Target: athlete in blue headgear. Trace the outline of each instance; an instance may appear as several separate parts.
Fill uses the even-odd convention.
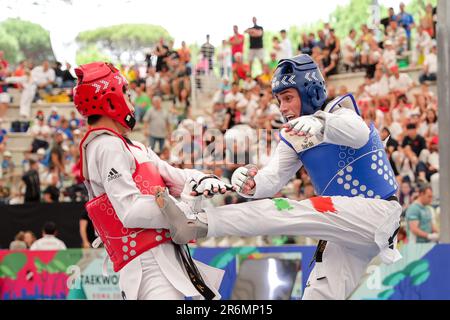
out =
[[[309,55],[303,54],[290,59],[284,59],[280,61],[274,74],[272,81],[272,92],[276,95],[283,92],[287,89],[292,88],[296,90],[302,102],[298,109],[299,111],[299,115],[309,115],[313,114],[322,107],[327,97],[327,94],[324,80],[321,73],[316,64]]]
[[[372,123],[369,128],[361,117],[354,98],[350,94],[337,98],[325,106],[327,94],[324,80],[315,62],[307,55],[301,55],[280,61],[272,81],[272,90],[280,105],[280,111],[288,121],[280,133],[281,141],[267,166],[260,170],[253,166],[240,167],[233,173],[232,184],[236,186],[242,196],[252,198],[266,198],[275,195],[303,165],[310,177],[318,197],[300,201],[285,199],[268,199],[204,210],[197,213],[196,217],[188,220],[175,203],[161,191],[158,196],[164,206],[162,212],[170,219],[172,239],[176,242],[186,242],[192,238],[234,235],[246,236],[265,235],[300,235],[320,240],[315,257],[316,264],[309,277],[303,299],[346,299],[355,290],[369,263],[378,254],[384,263],[391,263],[401,258],[400,254],[396,249],[396,235],[402,210],[395,196],[397,184],[378,133]]]

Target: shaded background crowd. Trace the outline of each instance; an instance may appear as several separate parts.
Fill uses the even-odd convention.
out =
[[[282,30],[267,43],[264,39],[264,29],[253,16],[251,25],[242,32],[234,25],[231,36],[215,49],[207,34],[205,42],[194,55],[184,41],[178,49],[172,43],[161,38],[153,49],[146,52],[145,62],[119,66],[129,83],[129,95],[135,106],[138,125],[130,137],[149,145],[163,159],[180,168],[194,168],[213,173],[225,180],[229,180],[234,170],[250,162],[261,168],[267,163],[279,140],[277,132],[283,122],[277,103],[271,93],[271,77],[279,60],[301,53],[310,54],[319,65],[327,82],[328,102],[341,95],[353,92],[366,123],[374,122],[386,144],[387,151],[399,186],[398,196],[405,213],[399,240],[404,243],[408,241],[428,242],[408,226],[408,221],[419,221],[419,227],[430,233],[438,233],[439,193],[438,104],[436,94],[437,53],[436,44],[436,8],[426,4],[423,16],[416,22],[401,3],[399,8],[391,8],[375,29],[365,24],[352,28],[342,40],[337,36],[332,23],[325,23],[319,30],[301,34],[297,42],[292,42],[287,30]],[[0,203],[8,205],[43,202],[87,201],[87,195],[80,174],[78,145],[87,129],[86,123],[76,112],[72,104],[72,89],[76,83],[71,65],[48,61],[37,63],[29,59],[11,65],[0,50]],[[276,196],[302,200],[316,195],[307,172],[302,168]],[[281,244],[300,242],[300,237],[281,237],[233,238],[212,239],[205,241],[204,245]],[[248,201],[234,194],[229,193],[209,200],[211,206]],[[48,233],[57,227],[47,225]],[[88,246],[90,241],[83,239],[83,246]],[[24,234],[19,232],[18,238],[21,242]]]

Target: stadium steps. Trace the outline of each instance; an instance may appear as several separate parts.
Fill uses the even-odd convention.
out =
[[[8,142],[8,146],[7,150],[10,152],[11,152],[13,163],[15,164],[16,168],[16,169],[20,167],[22,162],[24,158],[24,153],[30,150],[30,146],[23,146],[9,147],[9,140]]]
[[[20,148],[27,147],[31,146],[32,140],[33,142],[33,137],[31,134],[27,133],[8,133],[7,138],[7,149],[11,151],[11,148]]]
[[[31,106],[31,119],[33,119],[38,111],[41,110],[43,111],[45,117],[49,116],[51,112],[52,107],[56,107],[58,110],[58,114],[69,119],[71,111],[75,111],[73,103],[33,103]],[[19,114],[20,109],[18,104],[10,104],[6,114],[6,118],[17,120],[20,119],[20,112]]]
[[[19,105],[20,104],[20,100],[21,92],[19,89],[13,88],[8,88],[8,90],[7,91],[11,98],[12,99],[11,104],[15,105]]]
[[[215,92],[220,86],[221,79],[213,75],[202,75],[197,77],[201,83],[202,90],[197,89],[196,84],[193,82],[192,113],[194,117],[203,116],[206,110],[210,110],[212,105],[212,97]],[[29,150],[33,136],[27,133],[10,133],[8,136],[8,143],[7,150],[11,151],[15,164],[19,166],[23,158],[23,152]],[[364,81],[365,72],[357,72],[331,76],[328,80],[328,85],[333,84],[338,91],[340,86],[344,85],[348,88],[349,92],[355,92]],[[52,106],[57,107],[59,114],[69,118],[71,111],[75,110],[73,103],[32,103],[31,116],[33,119],[38,110],[42,110],[46,118],[50,115]],[[9,130],[12,122],[19,119],[19,111],[20,91],[16,89],[9,89],[8,92],[12,97],[13,101],[10,105],[2,124],[2,128]],[[141,142],[148,146],[148,142],[143,132],[143,124],[138,124],[135,131],[131,133],[130,138]],[[415,82],[418,82],[418,78],[421,72],[421,67],[411,67],[409,68],[400,69],[401,72],[407,72]],[[163,99],[162,107],[169,111],[172,104],[172,100]],[[437,94],[437,87],[436,82],[428,83],[432,92]]]
[[[349,92],[353,93],[357,91],[359,86],[364,83],[365,72],[357,72],[353,73],[348,73],[333,75],[328,78],[327,83],[328,86],[331,85],[335,86],[337,92],[341,86],[346,86]],[[401,73],[408,73],[412,80],[417,83],[420,75],[422,71],[422,67],[409,67],[405,68],[399,69]],[[435,94],[437,94],[437,87],[436,83],[430,83],[429,86],[431,91]]]

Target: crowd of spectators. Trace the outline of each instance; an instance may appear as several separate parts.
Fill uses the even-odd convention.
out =
[[[407,242],[406,231],[419,242],[437,241],[436,235],[428,239],[415,232],[417,228],[410,228],[410,222],[418,216],[425,221],[439,214],[439,164],[438,109],[437,97],[429,87],[436,81],[437,63],[436,27],[435,23],[436,11],[431,5],[427,5],[425,14],[417,25],[411,15],[405,11],[404,3],[400,5],[398,14],[390,7],[388,16],[380,22],[381,37],[376,38],[376,31],[363,24],[359,30],[353,28],[341,43],[331,25],[327,23],[317,33],[303,34],[295,53],[284,29],[278,38],[274,36],[269,60],[264,59],[261,72],[254,74],[252,64],[258,57],[256,53],[267,44],[254,47],[254,38],[262,37],[263,29],[253,18],[254,26],[246,30],[250,38],[247,59],[244,60],[246,47],[237,47],[235,39],[242,39],[244,35],[239,35],[237,26],[234,27],[234,34],[229,41],[224,40],[222,46],[231,45],[232,64],[223,62],[225,49],[221,48],[218,59],[221,81],[219,87],[212,97],[212,109],[205,117],[209,128],[215,128],[224,133],[224,141],[235,141],[223,149],[222,178],[229,179],[236,166],[233,161],[233,148],[240,147],[238,151],[234,150],[234,158],[240,158],[243,163],[252,163],[261,168],[265,165],[278,141],[277,131],[283,120],[271,91],[270,80],[277,61],[298,53],[309,53],[319,64],[323,74],[327,78],[340,72],[346,73],[364,71],[364,80],[353,93],[357,100],[363,117],[368,124],[373,122],[386,143],[389,158],[399,185],[399,195],[405,218],[401,232],[402,242]],[[306,171],[302,168],[278,195],[301,200],[314,195],[314,190]],[[328,100],[349,93],[344,80],[338,89],[331,84],[327,84]],[[257,130],[255,140],[247,144],[242,137],[253,129]],[[231,203],[247,200],[229,195],[225,203]],[[418,78],[411,78],[409,70],[421,70]],[[213,171],[211,163],[205,162],[201,168]],[[436,233],[436,223],[433,228],[423,227],[431,232]],[[417,207],[424,208],[422,216],[418,213]],[[416,209],[407,211],[411,206]]]
[[[62,102],[71,105],[72,89],[76,82],[71,66],[66,63],[65,68],[61,69],[61,63],[56,62],[52,68],[48,60],[34,67],[29,61],[23,61],[13,68],[3,57],[0,51],[2,69],[0,101],[0,149],[1,159],[0,184],[0,203],[17,204],[35,202],[84,201],[88,198],[80,174],[79,153],[78,146],[88,126],[73,107],[68,115],[67,108],[60,107]],[[162,38],[147,56],[145,65],[120,65],[121,72],[129,83],[129,96],[135,107],[138,123],[137,130],[143,133],[151,147],[162,152],[165,140],[180,121],[190,116],[191,80],[190,82],[191,62],[190,50],[183,41],[181,49],[173,50],[172,43],[166,43]],[[13,148],[8,148],[8,135],[10,133],[22,132],[32,137],[32,141],[23,153],[21,164],[14,161]],[[13,100],[12,91],[18,96],[19,116],[13,119],[8,119],[8,109]],[[33,115],[31,106],[34,102],[38,109]],[[162,109],[162,103],[170,107]],[[46,106],[54,104],[51,108]]]
[[[42,237],[37,240],[34,233],[30,230],[26,231],[19,231],[16,235],[14,239],[10,244],[9,249],[12,250],[23,250],[28,249],[34,251],[38,250],[42,251],[49,250],[63,250],[67,249],[63,241],[57,238],[58,232],[56,224],[52,221],[48,221],[43,225],[42,230]]]
[[[213,173],[227,181],[238,166],[251,163],[261,168],[267,163],[279,140],[277,133],[284,120],[271,93],[271,76],[279,60],[300,53],[310,54],[318,63],[325,78],[343,72],[365,71],[365,79],[354,93],[366,123],[373,122],[385,141],[389,158],[400,186],[398,196],[405,211],[424,194],[424,190],[431,190],[432,198],[428,204],[435,212],[439,202],[438,182],[439,178],[438,108],[437,99],[429,87],[436,79],[437,61],[436,44],[435,7],[427,6],[425,15],[417,25],[401,3],[398,14],[390,7],[389,15],[380,21],[381,36],[366,25],[351,30],[343,41],[338,38],[331,24],[327,23],[316,33],[302,34],[297,46],[291,42],[285,29],[272,39],[271,46],[263,41],[264,30],[253,16],[252,25],[241,34],[237,25],[233,26],[233,34],[217,48],[211,44],[209,34],[199,51],[200,59],[194,64],[188,47],[184,41],[178,50],[173,49],[173,43],[166,43],[162,38],[152,51],[147,54],[145,67],[134,65],[122,66],[121,71],[129,82],[130,98],[135,104],[138,128],[147,144],[165,160],[180,168],[194,168]],[[15,169],[5,141],[7,133],[0,134],[0,151],[3,155],[2,170],[3,177],[0,181],[0,202],[15,203],[39,201],[52,202],[63,200],[85,201],[86,195],[80,176],[78,144],[86,129],[84,121],[74,112],[67,118],[59,114],[58,108],[53,108],[47,119],[41,111],[34,115],[27,132],[33,135],[33,143],[24,155],[21,173],[22,186],[13,192],[8,190],[7,175]],[[39,99],[39,92],[73,86],[74,82],[68,75],[71,66],[66,66],[65,73],[52,69],[45,62],[34,69],[22,62],[2,85],[16,86],[26,91],[34,70],[39,67],[38,74],[54,74],[48,78],[43,76],[32,99]],[[191,107],[192,92],[202,86],[200,82],[191,83],[191,75],[198,76],[216,74],[220,80],[209,104],[194,116]],[[309,176],[303,168],[276,196],[301,200],[315,195]],[[248,201],[231,193],[211,199],[210,206]],[[343,84],[339,89],[328,83],[328,101],[349,92]],[[411,66],[419,66],[423,70],[417,79],[402,71],[405,61]],[[291,237],[276,237],[269,240],[259,237],[255,244],[295,242]],[[261,63],[261,70],[255,75],[254,61]],[[248,34],[248,49],[244,44]],[[28,80],[16,81],[19,76]],[[3,113],[0,103],[0,119]],[[222,244],[231,244],[228,239]]]
[[[420,81],[435,80],[435,71],[433,58],[426,59],[435,45],[436,33],[436,10],[429,3],[426,7],[424,14],[417,23],[411,14],[405,11],[405,5],[401,2],[397,14],[393,8],[389,8],[387,17],[383,18],[378,25],[370,25],[364,24],[349,31],[343,39],[339,39],[330,23],[325,23],[322,29],[308,33],[301,33],[298,39],[292,39],[285,28],[273,36],[270,43],[264,43],[264,28],[257,24],[257,18],[253,17],[253,25],[240,34],[238,25],[233,25],[233,33],[231,37],[223,40],[221,46],[216,49],[210,44],[208,35],[206,43],[202,45],[200,52],[200,58],[195,67],[196,73],[206,73],[214,68],[213,64],[218,68],[221,77],[226,76],[232,81],[241,80],[249,73],[254,76],[254,63],[257,59],[261,66],[261,70],[267,66],[272,71],[279,60],[300,53],[310,54],[320,64],[322,72],[325,77],[340,73],[346,73],[354,71],[365,71],[370,79],[374,77],[375,66],[381,62],[389,66],[406,63],[410,66],[424,66],[424,76]],[[244,47],[246,34],[248,34],[248,49]],[[269,55],[271,59],[267,61]]]

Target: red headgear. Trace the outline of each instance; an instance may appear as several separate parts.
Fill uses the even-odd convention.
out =
[[[79,81],[74,89],[74,103],[78,111],[82,116],[87,117],[93,115],[97,115],[106,116],[118,122],[125,127],[133,129],[136,121],[134,115],[129,108],[125,99],[125,95],[128,83],[118,70],[111,63],[97,62],[86,64],[74,69]]]

